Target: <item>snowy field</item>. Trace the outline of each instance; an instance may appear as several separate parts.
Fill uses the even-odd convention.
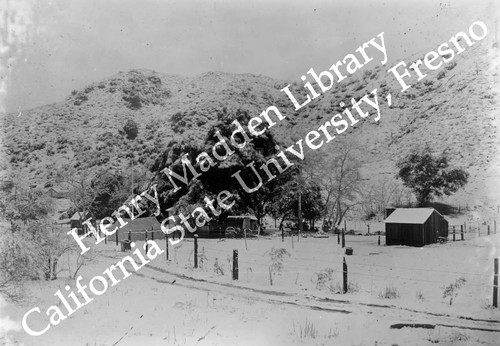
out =
[[[284,242],[277,236],[248,239],[246,246],[244,239],[198,239],[198,269],[193,268],[194,239],[185,239],[176,247],[169,246],[169,261],[165,253],[85,306],[40,337],[30,337],[19,326],[25,312],[37,305],[43,311],[59,300],[52,295],[68,283],[73,286],[75,282],[63,277],[52,282],[34,282],[29,284],[30,299],[21,306],[4,303],[1,307],[0,323],[4,326],[2,342],[6,344],[49,345],[395,345],[425,345],[429,344],[452,345],[497,345],[500,338],[500,311],[492,308],[493,259],[499,256],[500,234],[480,237],[467,233],[466,240],[416,248],[401,246],[384,246],[385,238],[381,236],[381,245],[377,245],[377,236],[346,236],[346,246],[353,248],[353,254],[345,257],[348,268],[349,293],[341,294],[344,251],[334,235],[327,238],[296,238],[286,237]],[[112,242],[95,247],[95,259],[80,271],[85,283],[127,255]],[[282,268],[272,271],[272,286],[270,280],[271,254],[273,248],[286,250],[282,257]],[[239,280],[232,280],[232,256],[234,248],[238,250]],[[465,279],[464,284],[443,298],[444,289],[460,279]],[[427,324],[426,328],[390,328],[400,323]],[[39,322],[33,317],[32,324],[46,325],[47,317],[41,315]],[[165,250],[165,240],[155,240],[161,248]],[[7,326],[18,330],[6,332]]]

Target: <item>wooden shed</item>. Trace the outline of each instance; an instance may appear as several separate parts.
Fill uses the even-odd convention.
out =
[[[82,224],[87,218],[87,215],[82,212],[84,211],[78,211],[74,213],[70,219],[70,225],[71,229],[76,228],[78,229],[78,234],[80,235],[84,234],[88,231],[87,226]]]
[[[432,208],[398,208],[387,217],[385,221],[386,239],[386,245],[396,245],[423,246],[429,244],[436,243],[439,237],[448,237],[448,221],[438,212]]]

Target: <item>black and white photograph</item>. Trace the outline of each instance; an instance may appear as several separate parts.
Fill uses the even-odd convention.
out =
[[[205,0],[0,0],[0,345],[93,346],[193,345],[202,346],[309,346],[500,345],[499,275],[500,239],[500,3],[494,0],[353,1],[337,0]]]

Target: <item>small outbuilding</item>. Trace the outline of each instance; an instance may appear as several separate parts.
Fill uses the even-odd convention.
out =
[[[82,224],[86,219],[87,214],[86,214],[82,211],[78,211],[74,213],[70,219],[70,225],[71,229],[76,228],[78,229],[78,234],[81,235],[86,233],[87,231],[87,226]]]
[[[51,187],[47,189],[46,188],[46,193],[51,197],[53,198],[60,199],[68,198],[69,196],[69,191],[64,190],[59,187]]]
[[[386,241],[386,245],[394,245],[423,246],[429,244],[436,243],[440,237],[448,238],[448,222],[439,212],[432,208],[397,208],[385,219]]]

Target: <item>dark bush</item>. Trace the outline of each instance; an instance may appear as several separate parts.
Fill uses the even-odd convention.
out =
[[[446,74],[444,70],[442,70],[442,72],[441,70],[437,76],[437,80],[439,80],[445,77]]]
[[[132,140],[136,138],[138,134],[138,127],[136,122],[130,119],[126,122],[126,123],[123,129],[127,137],[127,138]]]

